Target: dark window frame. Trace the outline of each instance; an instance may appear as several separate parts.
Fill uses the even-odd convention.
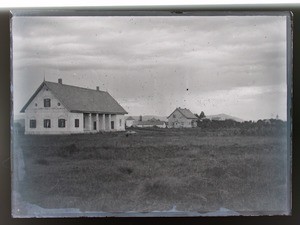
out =
[[[51,128],[51,119],[44,119],[44,128]],[[49,122],[48,124],[46,123]]]
[[[65,128],[66,126],[66,120],[64,119],[58,119],[58,127],[61,128]]]
[[[36,128],[36,120],[34,119],[30,119],[29,123],[29,127],[32,128]]]
[[[75,128],[78,128],[80,124],[79,119],[75,119]]]
[[[48,108],[51,107],[51,99],[49,98],[45,98],[44,101],[44,107]]]

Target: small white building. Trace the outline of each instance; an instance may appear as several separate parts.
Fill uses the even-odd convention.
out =
[[[57,83],[46,81],[43,82],[31,97],[22,109],[21,112],[25,113],[25,134],[61,134],[84,133],[92,133],[102,131],[125,131],[125,125],[124,114],[128,114],[109,93],[104,91],[100,91],[98,86],[95,90],[63,84],[60,78]]]
[[[168,118],[168,127],[171,128],[189,128],[196,127],[197,125],[197,120],[198,118],[188,109],[178,107],[180,108],[176,108],[167,118]]]
[[[153,127],[166,128],[166,123],[163,121],[158,120],[154,118],[146,121],[138,121],[133,124],[135,125],[133,126],[142,128],[149,127]]]
[[[130,116],[131,117],[128,117],[125,121],[126,128],[127,127],[132,127],[134,125],[135,119],[134,118]]]

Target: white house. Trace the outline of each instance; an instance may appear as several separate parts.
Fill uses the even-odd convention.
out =
[[[197,120],[198,118],[188,109],[178,107],[180,108],[176,108],[167,118],[168,118],[168,127],[171,128],[189,128],[196,127],[197,125]]]
[[[134,125],[135,119],[134,118],[130,116],[131,117],[128,117],[125,121],[126,128],[127,127],[132,127]]]
[[[100,91],[98,86],[95,90],[85,88],[67,85],[63,84],[60,78],[57,83],[46,81],[43,82],[28,101],[22,109],[21,112],[25,113],[25,134],[61,134],[84,133],[89,133],[103,131],[121,131],[125,130],[125,125],[124,114],[128,114],[109,93],[104,91]]]

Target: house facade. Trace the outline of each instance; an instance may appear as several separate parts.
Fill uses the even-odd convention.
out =
[[[84,133],[93,133],[101,131],[121,131],[125,130],[125,125],[124,114],[128,114],[109,93],[104,91],[100,91],[98,87],[95,90],[68,85],[62,84],[62,80],[59,79],[58,83],[44,81],[28,101],[22,109],[21,112],[25,113],[25,134],[61,134]]]
[[[177,108],[167,117],[168,121],[168,127],[171,128],[189,128],[196,127],[197,125],[197,117],[188,109],[178,107],[180,108]]]

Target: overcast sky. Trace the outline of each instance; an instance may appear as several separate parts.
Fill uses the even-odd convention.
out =
[[[287,71],[286,16],[186,16],[184,17],[13,17],[12,23],[13,35],[13,79],[14,113],[18,115],[20,110],[44,79],[55,82],[59,78],[63,78],[63,83],[95,89],[97,85],[102,90],[108,91],[125,109],[131,115],[152,115],[167,116],[177,107],[185,107],[198,114],[203,110],[206,115],[224,113],[247,120],[254,120],[274,117],[278,114],[281,119],[286,119],[286,100],[287,96],[286,79]]]

